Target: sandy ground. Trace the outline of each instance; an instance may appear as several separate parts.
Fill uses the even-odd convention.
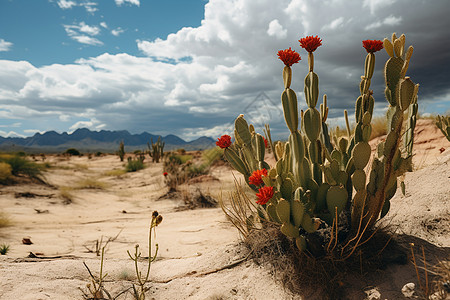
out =
[[[257,265],[250,260],[234,265],[245,258],[247,254],[236,229],[228,223],[220,208],[206,208],[182,211],[183,200],[162,197],[167,191],[163,181],[162,164],[147,163],[147,169],[118,176],[108,175],[108,171],[124,168],[117,156],[84,157],[67,159],[49,156],[48,161],[55,166],[46,173],[46,179],[52,186],[36,184],[23,184],[0,187],[0,210],[8,214],[13,222],[10,227],[0,228],[0,244],[9,244],[11,249],[7,256],[0,256],[0,299],[82,299],[82,291],[90,279],[82,261],[90,267],[94,274],[98,274],[100,260],[95,251],[96,241],[114,239],[108,244],[105,256],[106,287],[113,296],[131,286],[131,280],[135,279],[133,262],[128,258],[127,251],[133,252],[135,244],[140,244],[143,253],[147,253],[148,227],[152,211],[157,210],[165,218],[157,229],[158,259],[152,265],[149,299],[316,299],[310,295],[293,295],[274,279],[269,268]],[[415,171],[405,176],[406,196],[399,191],[391,201],[391,209],[384,222],[396,230],[400,239],[424,246],[431,263],[450,258],[450,144],[428,120],[418,120],[414,162]],[[382,299],[402,299],[401,289],[404,284],[417,281],[413,266],[409,264],[394,266],[355,278],[348,287],[348,299],[364,299],[368,290],[379,292]],[[222,193],[226,201],[228,192],[233,189],[233,176],[231,170],[224,166],[212,168],[211,176],[189,186],[183,185],[181,189],[199,189],[217,199]],[[103,189],[79,188],[80,182],[86,179],[104,184]],[[72,194],[72,203],[66,205],[61,190]],[[27,258],[30,252],[51,259]],[[34,244],[22,244],[22,238],[29,238]],[[119,299],[132,299],[129,295],[122,295]],[[24,197],[31,192],[35,197]]]

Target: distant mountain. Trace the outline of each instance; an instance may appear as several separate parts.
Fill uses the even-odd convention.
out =
[[[54,131],[49,131],[42,134],[38,133],[31,137],[22,138],[16,137],[7,137],[9,138],[0,137],[0,150],[21,150],[29,152],[59,152],[69,148],[76,148],[81,151],[89,152],[98,151],[109,152],[117,150],[120,142],[124,142],[126,151],[142,150],[147,149],[147,145],[152,139],[155,143],[159,136],[144,132],[140,134],[130,134],[127,130],[117,131],[109,131],[105,130],[97,131],[92,131],[86,128],[81,128],[70,134],[64,132],[60,134]],[[165,145],[164,150],[171,150],[181,148],[188,150],[203,150],[215,146],[215,141],[209,137],[201,137],[195,140],[188,142],[175,135],[168,135],[161,138]]]

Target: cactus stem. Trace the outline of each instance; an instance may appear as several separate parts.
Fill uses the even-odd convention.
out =
[[[312,52],[308,52],[308,58],[309,72],[313,72],[314,66],[314,56]]]

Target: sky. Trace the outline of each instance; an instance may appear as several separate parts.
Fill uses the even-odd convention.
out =
[[[293,88],[297,93],[300,108],[306,109],[303,93],[303,80],[307,72],[307,53],[299,46],[298,39],[317,34],[324,42],[315,53],[315,71],[319,77],[320,100],[325,93],[328,99],[330,125],[342,124],[344,108],[353,116],[366,54],[362,46],[362,40],[390,37],[393,32],[406,35],[406,44],[415,46],[407,75],[419,85],[419,110],[422,114],[435,113],[443,114],[450,111],[450,24],[448,0],[223,0],[0,0],[0,136],[29,136],[51,130],[70,133],[80,127],[95,130],[127,130],[132,133],[175,134],[188,141],[203,136],[218,137],[225,133],[231,133],[234,119],[241,113],[261,133],[264,123],[269,123],[275,136],[282,138],[289,134],[281,110],[280,95],[283,90],[282,73],[283,65],[276,55],[278,51],[290,47],[300,53],[303,61],[293,66]],[[375,115],[383,115],[387,105],[384,95],[383,66],[388,57],[384,50],[377,53],[372,87],[376,101]]]

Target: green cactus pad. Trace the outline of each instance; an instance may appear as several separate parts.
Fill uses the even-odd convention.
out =
[[[396,57],[392,57],[386,63],[384,72],[386,84],[389,89],[390,89],[391,93],[391,105],[395,106],[396,105],[396,101],[395,97],[393,97],[392,93],[395,93],[397,85],[400,79],[400,74],[403,67],[404,62],[402,58]]]
[[[366,180],[366,175],[363,169],[356,169],[352,176],[352,182],[354,187],[356,191],[359,191],[365,188]]]
[[[298,200],[294,200],[292,203],[291,210],[292,214],[292,218],[296,227],[300,227],[303,217],[305,209],[303,204]]]
[[[363,125],[362,130],[362,139],[364,142],[368,142],[370,139],[371,134],[372,130],[372,128],[370,124],[366,125]]]
[[[299,229],[300,228],[296,227],[290,223],[283,223],[282,227],[281,225],[280,231],[287,236],[293,238],[297,238],[299,235]]]
[[[313,108],[316,106],[318,99],[319,91],[318,89],[319,79],[317,74],[313,72],[309,72],[305,78],[304,83],[305,83],[304,92],[306,100],[307,105],[311,108]]]
[[[348,139],[344,137],[341,137],[339,140],[338,144],[339,146],[339,150],[343,153],[345,153],[347,151],[348,143]]]
[[[239,156],[233,149],[228,148],[224,150],[224,155],[227,160],[235,169],[246,177],[249,177],[250,175],[248,168],[244,162]]]
[[[251,135],[248,124],[244,118],[242,114],[235,120],[235,128],[240,138],[244,144],[245,145],[249,147],[251,147]]]
[[[394,147],[396,147],[397,143],[397,133],[393,131],[387,135],[386,140],[384,146],[384,156],[388,156]]]
[[[372,53],[368,53],[365,60],[365,74],[364,76],[369,79],[372,78],[374,70],[375,62],[375,55]]]
[[[300,161],[303,159],[305,153],[304,142],[303,144],[303,139],[298,131],[297,131],[290,133],[289,139],[289,143],[291,147],[293,158],[295,158],[295,160]]]
[[[298,249],[302,252],[306,250],[307,248],[307,244],[306,239],[302,236],[300,236],[296,238],[295,242]]]
[[[341,162],[342,160],[342,155],[340,151],[336,149],[335,149],[331,152],[331,156],[332,160],[336,160],[337,162]]]
[[[362,117],[362,113],[363,97],[361,96],[359,96],[356,101],[355,106],[355,116],[356,122],[360,122]]]
[[[355,145],[355,146],[352,152],[352,156],[354,164],[356,169],[364,169],[364,168],[367,164],[370,158],[371,153],[371,149],[370,145],[366,142],[360,142]]]
[[[255,136],[256,140],[256,144],[255,142],[256,148],[256,157],[258,161],[262,161],[264,160],[265,152],[265,146],[264,139],[261,134],[256,134]]]
[[[335,219],[336,215],[335,207],[337,207],[337,214],[339,215],[341,211],[345,208],[347,201],[348,194],[345,188],[340,186],[332,186],[328,189],[326,198],[327,204],[328,209]]]
[[[288,201],[284,199],[281,199],[276,206],[276,210],[278,217],[281,221],[283,223],[290,222],[290,205]]]
[[[386,37],[383,41],[384,48],[389,56],[392,57],[394,56],[394,52],[393,45]]]
[[[304,214],[303,216],[302,223],[302,227],[306,232],[311,233],[315,232],[316,230],[315,225],[313,220],[308,214]]]
[[[319,155],[318,146],[316,142],[311,142],[309,145],[308,149],[309,151],[309,156],[312,163],[318,163],[319,161]]]
[[[370,113],[366,111],[363,116],[362,121],[363,125],[367,125],[370,124],[372,117],[371,113]]]
[[[326,183],[322,183],[319,187],[317,192],[316,201],[316,211],[321,212],[327,208],[326,196],[329,188],[330,188],[330,185]]]
[[[298,128],[298,109],[297,98],[295,93],[292,89],[288,88],[289,89],[284,90],[281,96],[282,103],[284,114],[285,120],[288,127],[291,132],[296,132]]]
[[[288,200],[292,199],[293,193],[293,184],[290,178],[285,178],[282,183],[280,187],[280,191],[282,195],[282,197]]]
[[[405,111],[409,106],[412,102],[414,97],[415,97],[414,93],[415,89],[415,85],[409,77],[406,77],[403,81],[402,79],[399,86],[399,90],[398,97],[399,97],[398,102],[402,111]]]
[[[314,108],[308,108],[305,112],[302,119],[303,124],[303,128],[307,136],[310,141],[316,141],[319,136],[321,128],[321,121],[320,114],[318,110]]]
[[[271,219],[276,222],[281,224],[282,223],[278,216],[277,212],[276,211],[276,206],[274,204],[270,203],[267,206],[266,210]]]

